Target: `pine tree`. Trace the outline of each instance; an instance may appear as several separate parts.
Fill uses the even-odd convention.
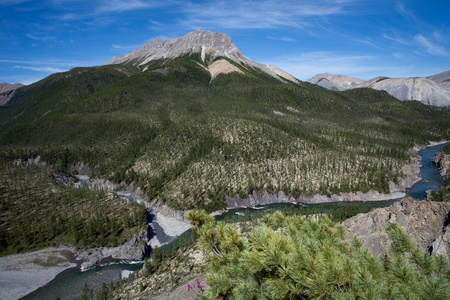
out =
[[[391,255],[384,259],[377,258],[355,238],[352,243],[346,243],[344,227],[336,226],[328,217],[317,217],[287,216],[280,212],[264,217],[261,225],[244,234],[239,233],[233,225],[217,222],[205,212],[196,210],[188,212],[188,218],[199,232],[202,249],[209,251],[209,269],[207,276],[209,286],[207,293],[209,299],[225,298],[232,299],[448,299],[450,295],[450,269],[448,260],[441,256],[430,256],[414,244],[402,228],[390,224],[385,228],[392,240],[392,248]]]

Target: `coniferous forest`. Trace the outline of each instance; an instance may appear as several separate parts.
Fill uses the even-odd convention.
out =
[[[139,67],[123,64],[73,69],[67,72],[54,74],[29,86],[18,89],[11,101],[0,109],[0,256],[63,244],[83,248],[120,245],[146,228],[146,207],[119,198],[114,192],[75,188],[77,165],[87,166],[90,177],[140,189],[149,199],[177,210],[192,210],[188,216],[196,232],[175,246],[154,251],[137,276],[140,293],[161,285],[173,289],[187,277],[206,273],[208,291],[199,288],[199,297],[240,299],[447,299],[449,294],[449,264],[447,259],[428,255],[414,244],[401,228],[394,225],[386,226],[392,245],[391,256],[384,258],[376,258],[357,241],[345,243],[345,230],[334,223],[366,210],[357,208],[303,213],[278,213],[255,220],[248,216],[236,224],[216,221],[206,213],[226,208],[225,198],[246,198],[253,192],[283,193],[288,196],[321,194],[325,195],[374,190],[385,193],[404,176],[402,167],[410,162],[412,147],[433,141],[450,140],[450,108],[427,106],[416,101],[401,102],[385,92],[365,88],[334,92],[309,83],[278,80],[255,68],[223,58],[240,69],[242,73],[219,74],[213,81],[206,68],[214,59],[208,56],[203,60],[198,52],[173,59],[156,60]],[[121,280],[113,296],[105,285],[98,297],[127,298],[122,294],[134,284]],[[72,184],[55,180],[55,175],[67,178]]]
[[[144,66],[115,65],[87,68],[76,68],[64,73],[57,73],[29,86],[18,89],[11,101],[0,109],[0,152],[2,188],[2,248],[7,253],[42,247],[58,236],[79,246],[113,245],[122,241],[121,235],[131,228],[137,229],[143,217],[140,207],[133,208],[110,195],[89,191],[74,191],[68,187],[62,187],[47,178],[55,170],[74,177],[73,166],[82,162],[90,167],[90,176],[140,188],[151,201],[156,199],[172,208],[184,210],[199,208],[213,211],[225,208],[225,197],[244,198],[254,191],[283,192],[289,196],[320,194],[326,195],[374,189],[384,193],[389,193],[389,182],[396,183],[403,174],[400,168],[410,160],[409,150],[416,145],[450,138],[450,109],[428,106],[415,101],[401,102],[382,91],[361,88],[337,93],[305,82],[295,83],[276,79],[255,68],[233,64],[242,69],[243,73],[220,74],[213,81],[205,66],[212,58],[201,61],[199,52],[172,59],[153,61]],[[38,222],[42,215],[65,224],[54,232],[41,223],[40,235],[34,236],[30,226],[20,222]],[[13,165],[16,160],[25,161],[39,157],[46,167]],[[78,210],[94,211],[107,206],[107,215],[86,217]],[[19,212],[23,213],[23,205],[30,221],[16,221],[11,217]],[[166,72],[160,72],[162,64]]]

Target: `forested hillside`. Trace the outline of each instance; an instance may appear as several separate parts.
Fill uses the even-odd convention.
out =
[[[19,90],[8,106],[0,111],[1,120],[0,135],[2,160],[9,161],[13,159],[40,156],[54,168],[69,173],[69,167],[78,162],[88,163],[94,176],[120,182],[135,183],[152,199],[158,198],[172,207],[182,209],[201,207],[211,210],[222,208],[225,196],[244,197],[253,191],[283,191],[288,195],[338,193],[344,191],[367,191],[372,188],[385,192],[389,191],[388,181],[395,182],[401,174],[400,167],[410,159],[407,152],[413,145],[450,138],[450,114],[448,109],[425,106],[417,102],[400,102],[386,93],[369,89],[358,89],[341,92],[334,92],[303,82],[299,84],[278,80],[256,69],[229,62],[242,69],[244,73],[221,74],[212,81],[199,54],[194,53],[170,60],[153,61],[141,68],[124,65],[74,69],[66,73],[56,74],[33,85]]]

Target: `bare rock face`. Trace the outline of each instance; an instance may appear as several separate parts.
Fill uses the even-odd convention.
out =
[[[441,175],[442,176],[447,179],[448,178],[450,177],[450,155],[443,152],[437,152],[433,158],[433,162],[435,163],[438,168]]]
[[[227,57],[238,63],[246,58],[242,54],[232,42],[230,37],[222,33],[216,33],[200,30],[188,33],[183,38],[174,38],[169,40],[157,39],[145,44],[139,49],[134,50],[130,53],[119,57],[115,57],[105,64],[113,64],[134,61],[134,64],[143,65],[153,60],[178,57],[188,53],[200,52],[203,62],[207,54],[213,57],[220,56]]]
[[[84,261],[80,267],[82,271],[94,266],[98,265],[102,260],[106,258],[110,258],[120,260],[142,261],[148,250],[146,242],[148,241],[147,235],[144,230],[123,245],[116,247],[106,248],[108,247],[102,247],[93,249],[85,250],[79,250],[76,254],[78,258]]]
[[[446,202],[433,202],[414,200],[410,198],[406,198],[386,208],[379,208],[371,212],[364,214],[360,214],[346,220],[341,224],[347,229],[347,238],[350,242],[355,235],[360,241],[376,255],[381,256],[385,256],[389,253],[390,241],[384,226],[389,223],[396,223],[404,227],[415,243],[424,250],[432,254],[442,254],[450,258],[450,230],[449,226],[450,220],[450,203]]]
[[[450,106],[450,92],[443,89],[435,82],[426,78],[399,78],[397,79],[386,79],[378,82],[371,86],[374,89],[387,91],[391,95],[398,99],[403,101],[416,100],[428,105],[441,106]]]
[[[15,92],[15,90],[25,85],[21,84],[21,83],[10,84],[6,83],[0,83],[0,106],[2,106],[4,105],[11,99]]]
[[[308,82],[319,85],[330,90],[341,91],[349,89],[355,88],[364,83],[366,81],[359,79],[343,75],[325,73],[323,74],[319,74],[307,80]]]
[[[186,54],[197,53],[201,53],[201,58],[204,63],[209,64],[207,57],[211,60],[220,57],[225,57],[233,61],[239,65],[246,65],[253,68],[257,68],[270,75],[278,79],[282,80],[286,79],[291,81],[298,82],[292,75],[275,67],[255,62],[244,56],[239,50],[228,35],[221,33],[217,33],[201,30],[197,30],[187,34],[181,38],[174,38],[169,40],[157,39],[145,44],[139,49],[134,50],[130,53],[118,57],[114,57],[106,63],[106,65],[128,63],[138,66],[142,66],[154,60],[175,58]]]
[[[18,83],[10,84],[8,83],[0,83],[0,93],[2,93],[13,90],[17,89],[25,85]]]
[[[419,101],[427,105],[440,106],[450,106],[450,70],[427,78],[391,78],[380,76],[367,81],[342,75],[330,74],[319,74],[306,81],[318,85],[331,90],[341,91],[349,89],[366,87],[386,91],[392,96],[403,101],[409,101],[414,100]]]
[[[437,83],[440,87],[448,91],[450,91],[450,71],[446,71],[438,74],[427,77],[428,79],[432,80]]]

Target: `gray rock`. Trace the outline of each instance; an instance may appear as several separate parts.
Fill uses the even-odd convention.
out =
[[[238,49],[229,36],[223,33],[214,33],[209,31],[199,30],[187,34],[181,38],[173,38],[169,40],[157,39],[145,44],[139,49],[135,49],[130,53],[117,57],[115,56],[105,64],[109,65],[113,64],[130,63],[137,66],[142,66],[146,71],[145,65],[154,60],[175,58],[187,54],[196,53],[200,53],[202,61],[209,64],[206,60],[208,55],[212,61],[218,57],[225,57],[230,59],[240,65],[245,69],[249,67],[259,69],[268,74],[280,80],[286,79],[291,81],[298,82],[293,76],[275,67],[255,62],[244,56]]]
[[[148,239],[145,231],[143,231],[137,235],[121,246],[108,248],[109,247],[102,247],[93,249],[83,250],[78,251],[76,254],[78,258],[84,260],[80,267],[82,271],[94,266],[98,265],[103,259],[107,258],[111,258],[119,260],[136,261],[142,261],[147,250],[147,243]]]
[[[441,175],[442,176],[445,178],[449,178],[450,176],[450,155],[445,153],[446,152],[437,152],[433,158],[433,162],[435,163],[438,168]]]
[[[325,73],[323,74],[319,74],[305,81],[324,87],[331,90],[340,91],[355,88],[364,83],[364,80],[359,79],[343,75]]]
[[[382,257],[388,255],[389,250],[390,240],[384,227],[387,223],[396,223],[404,227],[414,242],[425,251],[435,254],[442,254],[450,258],[450,235],[448,226],[450,209],[450,203],[446,202],[433,202],[414,200],[410,198],[406,198],[386,208],[379,208],[371,212],[364,214],[360,214],[346,220],[341,224],[347,229],[347,238],[350,242],[355,235],[362,242],[364,246],[372,250],[374,254]]]
[[[419,101],[427,105],[440,106],[450,106],[450,70],[427,78],[389,78],[381,76],[366,81],[348,76],[324,73],[316,75],[306,81],[318,85],[331,90],[341,91],[349,89],[366,87],[385,91],[397,99],[404,101],[410,101],[414,100]]]
[[[370,87],[374,89],[387,91],[391,95],[400,100],[406,101],[416,100],[428,105],[441,106],[450,106],[450,92],[443,89],[435,82],[426,78],[399,78],[397,79],[387,79],[377,82]]]
[[[427,78],[432,80],[437,83],[440,87],[446,90],[450,91],[450,71],[446,71],[438,74],[427,77]]]
[[[0,83],[0,106],[2,106],[9,102],[10,100],[13,96],[16,90],[24,85],[20,83],[11,84],[5,83]]]

